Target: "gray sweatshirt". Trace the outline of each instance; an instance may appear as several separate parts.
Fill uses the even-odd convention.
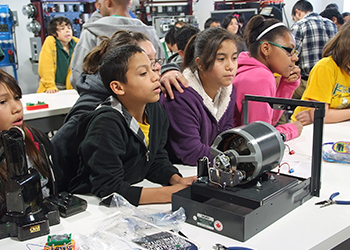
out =
[[[86,55],[96,46],[101,42],[100,36],[105,36],[110,37],[115,31],[120,30],[129,30],[137,32],[141,32],[147,35],[154,46],[156,50],[158,58],[164,57],[164,52],[158,37],[155,30],[153,26],[147,26],[141,21],[137,19],[125,17],[117,16],[110,16],[101,18],[94,22],[86,23],[83,28],[84,28],[79,41],[75,48],[75,49],[71,63],[71,67],[72,73],[70,80],[73,87],[76,88],[76,82],[82,71],[83,60]]]

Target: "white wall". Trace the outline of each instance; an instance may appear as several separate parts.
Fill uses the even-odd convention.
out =
[[[350,12],[350,1],[344,1],[344,9],[343,7],[344,11],[342,12]]]
[[[12,11],[17,11],[18,16],[19,26],[15,28],[17,39],[17,51],[19,64],[19,68],[17,72],[19,83],[24,93],[31,93],[36,92],[39,79],[37,75],[32,70],[32,65],[29,59],[31,56],[31,52],[29,38],[34,36],[33,33],[26,30],[26,25],[30,20],[22,14],[22,7],[30,2],[30,0],[0,0],[0,4],[8,4]],[[210,17],[210,11],[214,11],[214,0],[199,0],[198,3],[194,3],[194,13],[198,18],[200,29],[203,29],[205,20]],[[321,12],[328,3],[338,3],[341,12],[350,11],[349,0],[309,0],[313,5],[316,12]],[[291,8],[297,0],[285,0],[285,9],[290,25],[291,23]],[[9,71],[11,74],[11,69]]]

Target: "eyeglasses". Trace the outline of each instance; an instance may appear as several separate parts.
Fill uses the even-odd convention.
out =
[[[149,60],[151,61],[152,68],[153,67],[157,64],[155,63],[160,63],[158,64],[163,65],[165,61],[165,58],[159,58],[157,59],[153,59]]]
[[[270,41],[266,41],[266,42],[282,49],[287,52],[288,56],[290,56],[290,57],[294,55],[298,56],[299,52],[296,48],[292,48],[283,46],[276,43]],[[260,44],[263,44],[264,42],[265,41],[261,41]]]

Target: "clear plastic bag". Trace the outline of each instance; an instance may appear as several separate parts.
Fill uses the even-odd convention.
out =
[[[112,194],[112,198],[110,203],[110,207],[115,207],[127,214],[132,215],[136,217],[160,227],[177,232],[182,223],[185,223],[186,217],[184,209],[181,206],[177,211],[171,212],[172,211],[164,212],[155,212],[149,209],[142,209],[142,207],[136,207],[130,204],[125,198],[118,194]]]
[[[115,213],[109,217],[102,220],[96,231],[92,234],[87,236],[83,235],[75,235],[76,243],[81,250],[89,250],[96,249],[100,250],[146,249],[189,250],[195,250],[199,248],[192,242],[176,233],[180,230],[181,224],[185,222],[186,218],[184,209],[180,208],[176,211],[162,212],[160,213],[152,211],[151,209],[143,210],[130,204],[127,200],[118,194],[112,194],[112,197],[105,197],[110,201],[110,205],[112,212],[114,208]]]
[[[350,164],[350,142],[344,141],[340,141],[336,142],[328,142],[323,144],[322,156],[325,161],[332,162],[343,163]]]
[[[115,234],[111,233],[101,230],[97,230],[89,235],[75,234],[74,237],[76,245],[76,249],[83,250],[131,250],[142,249],[138,245],[123,238]]]

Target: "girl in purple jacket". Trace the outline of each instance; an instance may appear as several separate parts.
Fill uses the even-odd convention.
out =
[[[169,118],[170,125],[168,135],[168,143],[167,147],[170,159],[174,163],[180,163],[194,166],[200,157],[207,156],[211,160],[210,147],[217,135],[226,130],[233,127],[234,95],[232,81],[235,76],[237,68],[237,59],[238,55],[237,44],[238,40],[236,36],[222,28],[212,27],[201,32],[190,39],[185,49],[185,54],[183,62],[183,74],[189,82],[189,88],[184,88],[184,93],[174,92],[175,97],[173,101],[162,96],[160,101],[166,110]]]

